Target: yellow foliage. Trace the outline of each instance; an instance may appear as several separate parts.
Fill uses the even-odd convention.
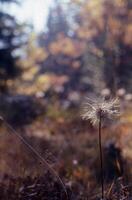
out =
[[[52,42],[49,46],[49,50],[52,55],[55,55],[59,54],[61,49],[60,50],[60,45],[56,42]]]
[[[90,12],[90,15],[94,18],[98,17],[102,14],[103,8],[103,3],[102,5],[103,1],[104,0],[90,0],[89,2],[88,0],[85,6],[85,10],[88,12]]]
[[[60,45],[63,53],[67,55],[72,55],[72,54],[75,50],[75,48],[73,42],[70,38],[65,38],[65,39],[61,41]]]
[[[115,5],[119,7],[125,7],[126,3],[126,0],[114,0]]]
[[[132,109],[130,107],[129,110],[128,110],[124,113],[123,114],[121,117],[121,121],[123,122],[132,123]]]
[[[120,20],[116,19],[117,18],[110,17],[109,20],[108,24],[109,26],[109,30],[113,35],[118,36],[121,32],[122,28],[122,24]]]
[[[86,27],[79,27],[77,31],[78,37],[81,39],[90,39],[97,34],[97,30],[95,28],[91,28],[89,29]]]
[[[40,67],[36,65],[34,66],[28,70],[28,72],[34,75],[38,72],[39,68]]]
[[[22,78],[24,81],[29,81],[33,80],[34,76],[34,74],[28,72],[24,72],[26,73],[23,73]]]
[[[37,78],[37,82],[41,84],[49,83],[50,81],[50,76],[47,74],[43,74],[45,75],[41,75]]]
[[[82,2],[82,0],[72,0],[72,2],[78,4],[79,6]]]
[[[124,41],[126,44],[131,46],[132,44],[132,24],[128,24],[126,28],[125,34],[124,37]]]
[[[44,48],[36,48],[35,52],[34,53],[34,59],[37,61],[42,61],[46,59],[48,55],[48,54]]]
[[[34,65],[34,60],[33,59],[29,57],[28,59],[22,60],[20,64],[21,64],[21,68],[24,69],[24,70],[29,68],[30,67]]]

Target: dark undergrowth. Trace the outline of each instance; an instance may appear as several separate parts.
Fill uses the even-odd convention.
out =
[[[67,184],[66,187],[67,195],[59,183],[54,179],[53,178],[49,172],[47,172],[47,173],[40,177],[36,177],[32,178],[28,176],[24,178],[19,177],[15,178],[12,177],[7,175],[4,175],[1,180],[0,187],[0,199],[3,200],[56,200],[97,200],[101,199],[100,195],[101,195],[99,192],[97,193],[90,194],[89,195],[87,191],[80,191],[81,187],[80,186],[81,183],[76,183],[71,186]],[[107,186],[108,187],[106,191],[105,190],[106,195],[105,199],[108,200],[131,200],[132,189],[132,185],[123,185],[123,180],[122,178],[118,178],[118,179]]]
[[[1,136],[0,143],[0,200],[97,200],[101,199],[100,175],[97,134],[96,128],[94,128],[88,123],[72,116],[66,118],[61,115],[57,117],[52,116],[48,117],[43,116],[34,120],[32,124],[28,124],[15,128],[16,131],[23,136],[25,140],[33,146],[36,150],[50,165],[57,173],[63,182],[65,186],[65,190],[64,189],[57,178],[53,175],[29,149],[3,124],[1,124],[0,129]],[[132,196],[132,180],[131,175],[132,173],[131,168],[132,160],[130,159],[131,153],[131,130],[131,124],[124,121],[109,127],[103,127],[103,148],[105,193],[105,200],[131,200]],[[128,114],[125,114],[123,120],[129,117]],[[67,196],[65,191],[67,191]]]

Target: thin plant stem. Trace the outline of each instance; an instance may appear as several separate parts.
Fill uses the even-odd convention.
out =
[[[66,188],[63,182],[57,173],[44,158],[30,145],[21,135],[17,133],[13,127],[1,117],[0,120],[3,121],[7,128],[19,138],[19,140],[23,142],[30,150],[30,151],[34,153],[34,155],[36,155],[40,160],[43,164],[44,165],[47,167],[52,174],[53,175],[57,178],[63,188],[64,191],[66,195],[66,199],[68,200],[69,199],[68,196],[68,192],[67,194]]]
[[[103,162],[102,147],[102,133],[101,135],[102,128],[101,130],[102,126],[102,114],[100,110],[99,117],[99,146],[100,160],[100,170],[101,182],[102,196],[102,200],[104,199],[104,173],[103,170],[104,172],[103,167]]]

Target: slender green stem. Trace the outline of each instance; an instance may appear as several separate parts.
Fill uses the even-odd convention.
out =
[[[100,159],[100,171],[101,181],[102,195],[102,200],[104,199],[104,173],[103,170],[104,172],[103,167],[103,162],[102,147],[102,136],[101,132],[102,120],[102,116],[100,115],[102,115],[100,111],[99,120],[99,145]]]

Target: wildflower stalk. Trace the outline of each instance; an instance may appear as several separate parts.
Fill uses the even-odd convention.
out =
[[[102,196],[101,199],[104,200],[105,197],[104,192],[104,176],[103,161],[102,144],[102,121],[103,123],[107,122],[105,121],[106,119],[108,123],[109,119],[110,120],[114,117],[115,117],[119,116],[120,112],[119,111],[119,104],[118,99],[114,99],[108,100],[102,99],[92,100],[88,98],[83,107],[82,118],[86,120],[90,120],[93,125],[98,124],[98,135],[99,145],[100,163],[100,173],[101,183],[102,193],[101,191]]]
[[[102,126],[101,128],[102,124],[102,112],[100,109],[99,116],[99,131],[98,129],[99,135],[99,146],[100,160],[100,170],[101,182],[102,196],[102,200],[104,199],[104,175],[103,162],[102,147],[102,133],[101,135],[102,128],[101,130]]]

